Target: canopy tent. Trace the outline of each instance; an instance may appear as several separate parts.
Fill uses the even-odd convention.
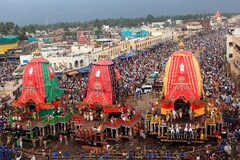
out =
[[[119,56],[120,61],[121,60],[125,60],[127,58],[124,56]]]
[[[150,75],[150,78],[156,78],[157,76],[158,75],[154,73]]]
[[[0,38],[0,44],[5,44],[16,43],[18,41],[18,37],[13,35],[8,35],[10,36],[7,36]]]
[[[126,58],[132,57],[136,54],[133,53],[129,53],[129,55],[128,53],[126,57],[128,57]]]
[[[90,69],[90,67],[85,67],[80,69],[77,71],[80,73],[88,73]]]
[[[78,71],[74,70],[69,72],[66,74],[70,76],[78,74]]]
[[[11,56],[7,57],[8,62],[9,61],[13,61],[16,60],[16,57],[14,56],[9,57]]]

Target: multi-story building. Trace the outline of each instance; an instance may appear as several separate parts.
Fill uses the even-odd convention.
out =
[[[227,40],[226,47],[227,49],[226,54],[226,58],[227,60],[230,64],[231,71],[235,73],[236,75],[240,75],[240,28],[236,28],[235,30],[227,35]]]
[[[158,36],[153,36],[145,38],[137,38],[125,41],[118,41],[117,43],[109,45],[109,46],[94,48],[94,46],[86,45],[75,44],[73,45],[68,49],[61,47],[52,47],[42,48],[41,51],[42,57],[46,58],[49,61],[55,72],[62,72],[71,69],[78,69],[86,67],[90,64],[99,59],[100,55],[106,55],[112,59],[116,58],[122,55],[127,53],[127,51],[132,50],[142,50],[150,47],[161,42],[164,42],[172,39],[172,32],[168,32],[164,31],[162,35]],[[34,56],[30,55],[22,55],[24,56],[20,56],[20,62],[22,66],[29,62],[28,61]],[[57,44],[54,45],[57,46]]]
[[[124,37],[132,37],[134,38],[145,37],[149,35],[149,32],[145,30],[140,29],[142,28],[138,28],[126,29],[126,28],[121,31],[121,36]]]
[[[202,31],[203,30],[203,26],[202,26],[201,22],[194,21],[196,22],[190,22],[186,23],[186,28],[190,35],[191,33],[191,35],[194,34],[195,34]]]
[[[38,43],[36,42],[32,42],[28,43],[20,43],[18,47],[14,48],[8,50],[9,53],[17,54],[18,55],[25,55],[29,54],[34,51],[38,48]]]

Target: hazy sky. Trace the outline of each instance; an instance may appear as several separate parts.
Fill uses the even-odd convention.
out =
[[[240,0],[0,0],[0,21],[12,21],[17,24],[23,25],[24,24],[33,24],[37,23],[39,24],[52,23],[62,21],[84,21],[99,18],[99,19],[106,18],[133,17],[146,17],[149,13],[155,16],[168,15],[186,14],[197,13],[214,13],[218,10],[221,12],[240,12]]]

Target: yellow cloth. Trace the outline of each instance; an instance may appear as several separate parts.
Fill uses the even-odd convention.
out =
[[[204,139],[204,134],[202,133],[200,133],[200,140],[203,141]]]

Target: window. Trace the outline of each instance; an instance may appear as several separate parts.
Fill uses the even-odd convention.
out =
[[[233,58],[233,54],[229,54],[229,58]]]
[[[229,42],[229,46],[232,47],[233,46],[233,42]]]

